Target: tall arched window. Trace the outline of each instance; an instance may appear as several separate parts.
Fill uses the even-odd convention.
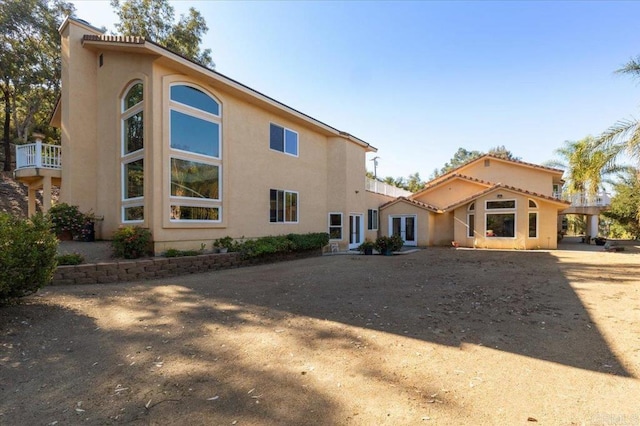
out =
[[[121,145],[122,189],[122,222],[142,222],[144,218],[144,134],[143,99],[143,85],[139,80],[131,84],[125,92],[121,106],[122,140]]]
[[[468,207],[467,218],[467,237],[473,238],[475,235],[475,203],[471,203]]]
[[[198,221],[217,222],[221,221],[221,182],[222,168],[221,137],[221,106],[217,100],[197,87],[185,84],[175,84],[170,86],[169,116],[170,120],[170,198],[170,221]]]

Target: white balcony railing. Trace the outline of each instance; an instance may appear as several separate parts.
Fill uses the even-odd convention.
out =
[[[412,194],[411,192],[373,179],[367,177],[365,183],[365,189],[372,192],[389,196],[394,197],[399,197],[403,196],[406,197]]]
[[[571,207],[605,207],[611,205],[611,194],[604,192],[598,192],[597,194],[591,195],[583,193],[579,194],[570,194],[554,193],[554,197],[560,199],[571,202]]]
[[[34,143],[16,146],[16,170],[28,168],[37,168],[60,169],[62,168],[61,156],[61,147],[56,145],[44,144],[39,141]]]

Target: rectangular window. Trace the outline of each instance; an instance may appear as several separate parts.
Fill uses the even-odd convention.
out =
[[[270,222],[275,223],[298,223],[298,192],[270,189]]]
[[[515,213],[509,213],[497,214],[491,213],[486,215],[486,222],[485,235],[488,237],[496,237],[511,238],[515,237]]]
[[[535,212],[530,212],[529,215],[529,238],[537,238],[537,213]]]
[[[468,232],[467,236],[470,237],[474,237],[475,231],[475,215],[470,213],[467,217],[467,226]]]
[[[219,200],[219,166],[191,161],[175,158],[171,158],[171,196]]]
[[[497,201],[487,201],[486,204],[486,209],[514,209],[516,206],[516,201],[514,200],[501,200]]]
[[[368,225],[367,229],[370,230],[377,230],[379,225],[378,224],[378,210],[376,209],[369,209],[368,212]]]
[[[143,140],[143,112],[141,111],[129,117],[124,120],[124,154],[128,154],[143,149],[144,145]]]
[[[220,158],[220,127],[218,123],[206,120],[171,109],[171,143],[170,141],[171,148],[212,157]]]
[[[289,154],[293,156],[298,156],[298,133],[292,130],[270,123],[270,147],[271,149]]]
[[[144,217],[144,206],[124,206],[123,209],[123,221],[128,222],[143,221]]]
[[[329,231],[330,239],[335,240],[342,240],[342,231],[343,227],[342,220],[342,213],[329,213]]]
[[[173,205],[172,204],[170,212],[170,220],[191,221],[220,221],[220,207],[203,207],[195,206]]]
[[[123,199],[129,199],[143,197],[144,195],[144,173],[143,158],[138,160],[129,162],[124,164],[124,177],[125,181]]]

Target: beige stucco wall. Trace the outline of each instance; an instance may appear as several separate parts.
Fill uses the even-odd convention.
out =
[[[482,191],[489,186],[459,178],[454,178],[435,187],[420,193],[412,198],[430,205],[444,208]]]
[[[417,245],[422,247],[430,245],[431,233],[430,223],[431,225],[430,215],[434,214],[429,211],[411,204],[404,202],[398,202],[386,207],[380,212],[380,227],[379,234],[383,236],[390,236],[390,218],[393,216],[414,216],[417,241]]]
[[[550,171],[502,161],[498,159],[490,158],[490,159],[478,161],[460,169],[459,173],[494,183],[499,183],[549,196],[553,195],[553,182],[555,174]],[[489,165],[485,166],[487,160]]]
[[[331,134],[300,119],[231,91],[185,66],[150,55],[82,47],[81,38],[90,31],[79,23],[71,21],[63,32],[63,75],[62,118],[64,159],[62,188],[63,200],[105,217],[101,224],[102,236],[108,238],[121,224],[122,192],[121,141],[121,98],[130,82],[139,78],[144,84],[144,188],[145,220],[141,225],[152,230],[156,253],[171,248],[199,248],[202,242],[210,248],[213,239],[225,236],[245,238],[292,233],[328,232],[328,212],[343,213],[343,238],[339,245],[345,249],[348,242],[348,219],[350,214],[362,215],[364,235],[374,240],[378,232],[367,230],[367,209],[378,207],[376,197],[367,196],[365,189],[365,147],[346,136]],[[217,99],[221,107],[221,191],[222,220],[218,223],[177,223],[169,221],[170,156],[169,125],[169,85],[176,82],[191,83]],[[298,223],[269,223],[270,188],[298,192]],[[298,132],[298,157],[271,150],[269,146],[270,122]],[[103,54],[103,66],[98,68],[98,56]]]
[[[454,239],[462,246],[471,247],[501,249],[557,249],[557,205],[536,199],[537,208],[529,208],[529,197],[509,191],[497,191],[478,198],[475,202],[475,238],[468,238],[467,233],[467,226],[468,204],[455,209]],[[498,200],[497,194],[503,195],[503,200],[516,200],[516,213],[515,237],[511,238],[489,237],[485,236],[486,224],[486,216],[485,201]],[[529,212],[536,212],[538,217],[537,238],[528,237],[529,225]],[[499,214],[500,211],[491,210]]]

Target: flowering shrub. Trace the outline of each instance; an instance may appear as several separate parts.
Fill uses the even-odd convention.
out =
[[[152,237],[151,232],[147,229],[136,226],[129,226],[123,227],[114,232],[111,243],[116,257],[122,257],[126,259],[135,259],[150,254],[151,250]]]
[[[52,228],[56,234],[60,234],[65,231],[70,231],[74,238],[81,237],[88,222],[92,221],[92,216],[86,215],[79,210],[78,206],[73,206],[66,203],[60,203],[51,207],[48,212],[48,216],[52,224]]]

